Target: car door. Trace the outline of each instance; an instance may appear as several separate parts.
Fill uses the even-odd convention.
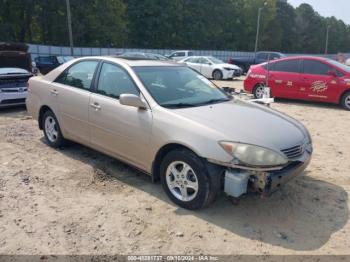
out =
[[[206,77],[208,78],[212,78],[213,76],[213,71],[212,64],[207,58],[201,57],[203,58],[199,58],[198,61],[200,64],[200,73]]]
[[[133,94],[142,96],[138,88],[126,70],[117,64],[113,64],[108,62],[104,62],[101,67],[98,79],[96,79],[96,88],[91,96],[89,110],[89,120],[91,128],[91,142],[94,147],[106,153],[122,159],[140,168],[147,168],[146,164],[142,161],[148,153],[152,124],[152,114],[151,110],[122,105],[119,101],[120,94]]]
[[[90,140],[90,132],[88,115],[88,111],[91,92],[91,87],[99,61],[97,60],[83,60],[85,61],[77,62],[64,71],[52,84],[50,92],[51,93],[52,103],[56,104],[57,106],[59,122],[64,135],[68,138],[84,144],[89,144]]]
[[[302,95],[303,99],[319,101],[334,101],[338,99],[339,93],[338,88],[339,84],[339,80],[336,74],[336,70],[325,62],[320,61],[312,59],[303,59],[303,67],[302,82],[303,86]]]
[[[299,93],[301,82],[301,76],[300,72],[301,68],[300,62],[301,63],[300,59],[291,59],[287,60],[284,60],[264,65],[269,70],[270,70],[268,75],[269,79],[269,86],[271,87],[272,97],[289,98],[297,99],[301,97]]]

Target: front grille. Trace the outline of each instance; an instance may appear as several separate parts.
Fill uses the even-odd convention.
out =
[[[281,150],[287,157],[291,159],[296,158],[302,156],[304,152],[304,148],[303,145],[299,145],[289,148]]]
[[[2,100],[0,104],[14,104],[25,103],[25,98],[21,99],[12,99]]]
[[[27,78],[23,79],[1,79],[0,82],[0,88],[6,88],[21,87],[26,86],[26,84],[28,80]]]
[[[27,90],[27,88],[22,87],[20,88],[6,88],[0,89],[0,92],[5,93],[11,93],[26,92]]]

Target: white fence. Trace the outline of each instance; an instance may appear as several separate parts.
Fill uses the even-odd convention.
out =
[[[169,54],[177,50],[169,49],[140,49],[118,48],[100,48],[78,47],[74,47],[73,52],[75,57],[88,56],[95,56],[116,55],[131,51],[134,52],[147,52],[156,53],[164,55]],[[71,55],[70,47],[60,46],[52,46],[32,44],[28,44],[29,48],[29,53],[31,53],[33,59],[38,56],[57,55],[67,56]],[[229,58],[238,57],[250,57],[254,56],[254,52],[243,52],[231,51],[209,50],[191,50],[196,55],[214,56],[226,62]],[[328,57],[336,60],[336,55],[332,55],[316,55],[319,56]],[[350,57],[350,54],[346,54],[345,57]],[[297,55],[295,54],[287,54],[290,55]]]

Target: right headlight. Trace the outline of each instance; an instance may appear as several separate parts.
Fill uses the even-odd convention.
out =
[[[284,165],[288,163],[288,159],[281,154],[266,148],[261,147],[248,144],[239,143],[231,142],[218,142],[224,150],[233,157],[233,163],[243,165],[261,167],[269,167],[280,166]]]

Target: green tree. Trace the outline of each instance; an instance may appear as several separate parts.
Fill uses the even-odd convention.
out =
[[[318,14],[310,5],[306,4],[301,4],[296,10],[296,20],[295,20],[297,31],[297,41],[295,50],[299,52],[306,53],[320,53],[324,52],[325,34],[326,26],[325,19]]]
[[[296,33],[295,20],[296,15],[293,7],[287,2],[278,0],[275,6],[275,16],[270,20],[265,28],[264,33],[262,40],[263,48],[267,50],[271,50],[285,52],[291,52],[295,51],[294,46],[297,35]]]

